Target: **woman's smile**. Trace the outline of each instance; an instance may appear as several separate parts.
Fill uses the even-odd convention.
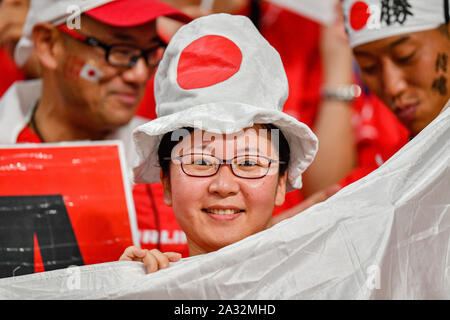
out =
[[[202,209],[202,212],[206,213],[210,217],[215,220],[222,221],[229,221],[237,219],[241,214],[245,213],[245,210],[234,207],[220,206],[213,206]]]

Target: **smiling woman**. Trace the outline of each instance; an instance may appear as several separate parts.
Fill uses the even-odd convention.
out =
[[[162,181],[164,189],[164,202],[173,208],[176,219],[186,234],[190,255],[204,254],[218,250],[272,226],[273,207],[283,205],[286,191],[302,188],[301,175],[312,161],[317,150],[317,138],[305,124],[281,111],[289,93],[287,78],[279,55],[260,34],[247,17],[224,14],[216,14],[197,19],[179,30],[168,46],[157,72],[155,80],[155,92],[158,118],[136,129],[134,135],[136,146],[140,153],[140,163],[135,169],[135,179],[139,184]],[[181,255],[171,252],[149,251],[129,246],[119,260],[134,260],[144,262],[149,272],[168,267],[171,261],[178,261]],[[218,43],[227,44],[215,51]],[[195,54],[191,53],[196,46]]]
[[[279,141],[273,141],[277,135],[268,134],[267,126],[276,133],[277,128],[266,125],[255,125],[233,134],[215,134],[198,130],[193,131],[175,146],[171,149],[167,147],[166,141],[175,141],[173,133],[165,134],[158,150],[162,171],[162,180],[164,188],[164,199],[166,204],[173,207],[177,221],[185,232],[187,237],[190,255],[205,253],[217,250],[267,228],[271,219],[274,206],[283,205],[286,188],[286,170],[289,159],[289,145],[281,132]],[[196,144],[194,136],[201,135],[201,139]],[[189,192],[185,189],[189,185]]]

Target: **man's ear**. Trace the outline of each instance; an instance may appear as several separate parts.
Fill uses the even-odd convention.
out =
[[[170,207],[172,206],[172,197],[170,181],[170,174],[168,174],[164,175],[162,169],[160,172],[160,177],[163,187],[163,199],[165,204]]]
[[[48,23],[38,23],[33,29],[32,35],[33,39],[34,47],[34,53],[42,66],[47,69],[53,70],[57,68],[58,64],[58,55],[61,51],[61,36],[57,30],[54,26]]]
[[[275,199],[275,206],[281,206],[284,204],[286,191],[287,173],[287,169],[282,176],[280,176],[278,180],[278,184]]]

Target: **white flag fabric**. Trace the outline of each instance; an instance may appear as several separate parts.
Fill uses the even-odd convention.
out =
[[[143,264],[137,262],[117,262],[64,269],[0,280],[0,298],[5,299],[298,299],[450,299],[450,108],[448,108],[416,137],[376,171],[344,189],[328,200],[273,227],[213,253],[187,258],[173,264],[168,268],[146,276]]]
[[[269,1],[282,7],[286,8],[303,16],[305,16],[320,23],[325,25],[329,25],[333,23],[335,16],[334,5],[337,0],[277,0],[269,0]]]

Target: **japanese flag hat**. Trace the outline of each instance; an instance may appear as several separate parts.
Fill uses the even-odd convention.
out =
[[[424,31],[436,28],[442,24],[450,22],[450,11],[449,0],[347,0],[343,0],[342,5],[345,21],[346,29],[349,36],[350,44],[352,48],[370,42],[389,37],[409,33]]]
[[[199,18],[179,29],[169,44],[155,76],[155,93],[157,118],[135,129],[134,139],[139,156],[139,162],[134,170],[135,183],[152,183],[160,181],[160,168],[158,162],[158,146],[163,135],[184,127],[191,127],[218,134],[232,134],[257,124],[272,124],[279,128],[288,141],[291,152],[288,169],[287,190],[300,189],[302,185],[301,175],[313,160],[318,148],[318,140],[308,126],[282,111],[289,92],[287,77],[279,54],[263,37],[247,17],[227,14],[215,14]]]

